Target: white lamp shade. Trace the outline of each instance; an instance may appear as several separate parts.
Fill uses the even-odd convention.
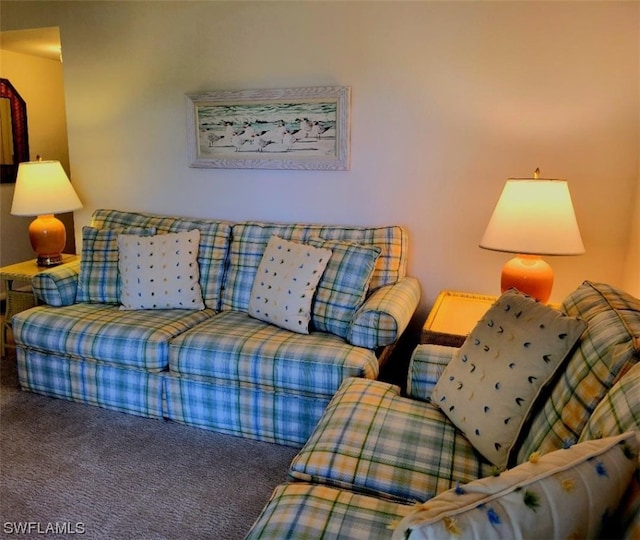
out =
[[[64,170],[59,161],[34,161],[19,163],[15,189],[12,203],[11,214],[19,216],[33,216],[69,212],[81,208],[82,204],[71,184]]]
[[[532,179],[508,179],[480,243],[480,247],[498,251],[536,255],[577,255],[585,252],[574,211],[568,186],[566,180]]]

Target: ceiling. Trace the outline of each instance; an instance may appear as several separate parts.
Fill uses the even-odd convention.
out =
[[[0,48],[6,50],[18,53],[42,57],[49,59],[61,61],[61,45],[59,28],[53,27],[51,28],[46,28],[0,32]]]

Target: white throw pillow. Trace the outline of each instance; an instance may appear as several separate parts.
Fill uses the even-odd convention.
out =
[[[308,334],[312,300],[320,279],[332,254],[331,250],[318,248],[308,245],[285,240],[273,234],[268,243],[255,276],[251,292],[248,313],[253,317],[286,329],[299,333]]]
[[[447,366],[433,389],[431,400],[464,434],[478,452],[502,470],[508,466],[511,454],[516,452],[521,431],[535,406],[538,395],[551,380],[586,328],[585,322],[548,307],[515,290],[509,290],[502,295],[477,324],[457,354]]]
[[[200,236],[199,230],[195,229],[187,232],[171,233],[145,237],[122,234],[118,236],[118,245],[119,257],[118,266],[121,277],[120,301],[122,310],[165,309],[184,309],[201,310],[205,308],[199,281],[199,266],[197,260]]]
[[[541,456],[534,455],[530,460],[495,477],[486,477],[446,491],[420,505],[400,522],[393,534],[393,539],[459,538],[464,539],[505,538],[557,539],[578,538],[596,538],[614,525],[606,520],[613,518],[627,487],[631,483],[638,461],[638,441],[635,432],[629,432],[615,437],[585,442]]]

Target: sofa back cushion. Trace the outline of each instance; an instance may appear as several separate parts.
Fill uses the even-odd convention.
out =
[[[147,228],[155,228],[157,234],[181,232],[196,229],[200,230],[200,239],[198,257],[202,295],[206,307],[218,310],[220,306],[221,292],[231,232],[231,223],[222,221],[165,216],[105,209],[99,209],[93,213],[91,225],[98,229],[113,229],[133,226]]]
[[[518,452],[518,463],[526,461],[532,452],[539,451],[544,453],[576,443],[594,410],[614,384],[640,359],[640,300],[609,285],[586,281],[565,299],[561,308],[569,315],[580,318],[587,322],[588,326],[579,343],[541,410],[533,419],[530,429]]]
[[[347,241],[364,245],[372,245],[380,247],[381,253],[377,261],[369,286],[369,291],[394,283],[406,275],[408,240],[407,230],[399,226],[371,227],[358,227],[258,222],[243,222],[234,225],[229,257],[229,266],[223,292],[221,309],[247,311],[252,286],[256,272],[267,244],[273,234],[287,240],[305,243],[312,237],[319,237],[326,240],[334,240]]]
[[[81,302],[107,304],[118,304],[120,300],[121,279],[118,270],[118,251],[117,238],[121,234],[153,236],[156,228],[128,227],[109,229],[99,229],[85,225],[82,229],[82,254],[78,282],[76,301]]]
[[[640,433],[640,363],[636,363],[612,388],[605,396],[591,415],[580,437],[580,442],[605,437],[614,436],[629,431],[636,431]]]

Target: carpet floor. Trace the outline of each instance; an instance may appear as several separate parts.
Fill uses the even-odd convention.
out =
[[[238,438],[169,422],[142,418],[20,391],[17,384],[15,357],[12,353],[0,361],[0,538],[76,538],[120,540],[173,539],[240,539],[245,536],[276,485],[285,480],[287,467],[298,450],[293,448]]]

